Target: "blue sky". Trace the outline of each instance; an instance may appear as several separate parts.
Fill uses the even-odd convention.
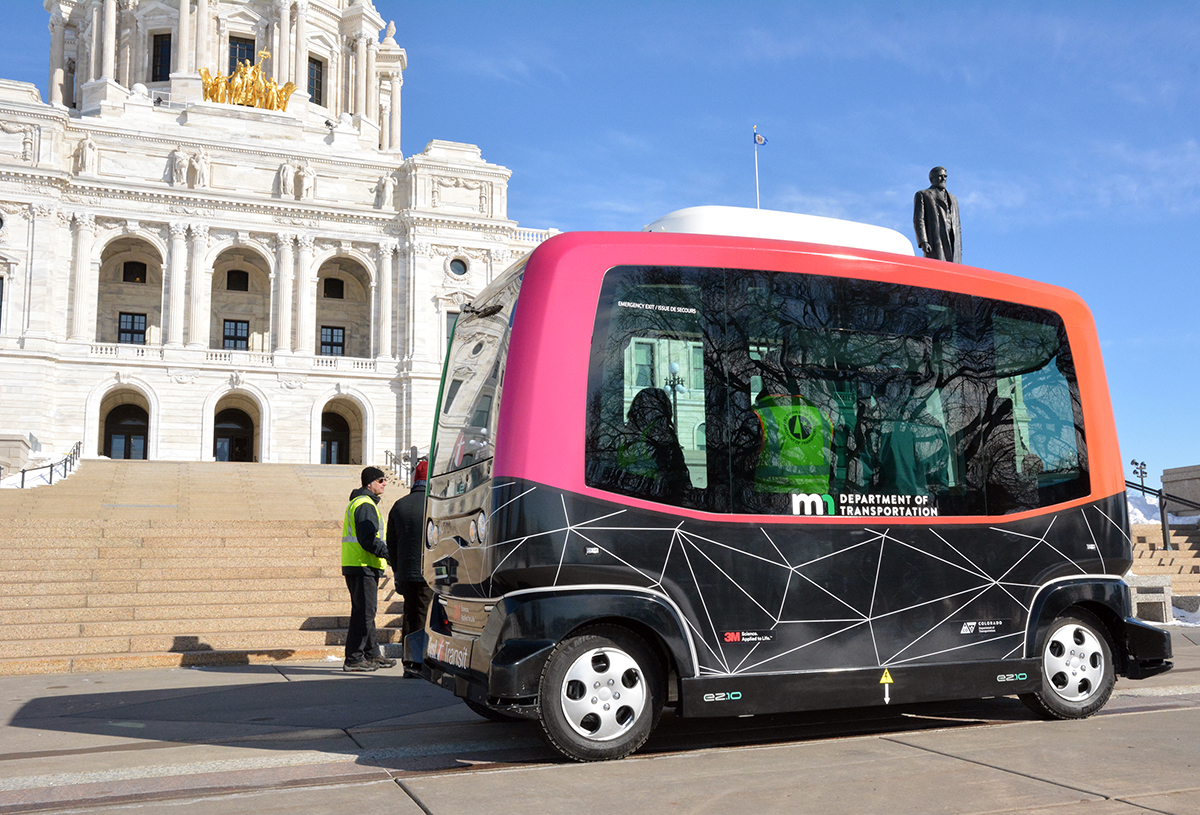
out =
[[[1155,485],[1162,469],[1200,464],[1200,440],[1193,417],[1200,388],[1197,258],[1200,254],[1200,4],[1188,2],[921,2],[624,2],[469,2],[446,0],[375,0],[384,19],[394,19],[409,61],[404,83],[403,150],[410,155],[434,138],[477,143],[486,159],[512,169],[508,215],[528,228],[635,229],[672,210],[699,204],[754,205],[753,124],[770,140],[759,152],[762,206],[861,220],[911,233],[912,193],[926,185],[929,167],[945,165],[962,210],[965,263],[1071,287],[1091,304],[1099,328],[1125,461],[1145,459]],[[9,24],[0,34],[0,77],[30,81],[45,89],[49,36],[40,2],[5,3]]]

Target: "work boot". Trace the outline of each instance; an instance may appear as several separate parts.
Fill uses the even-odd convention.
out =
[[[343,666],[343,671],[348,672],[368,672],[377,670],[380,666],[374,660],[368,659],[364,659],[351,662],[345,662]]]
[[[391,668],[396,666],[397,662],[395,659],[388,658],[385,656],[382,655],[370,658],[367,661],[372,663],[379,668]]]

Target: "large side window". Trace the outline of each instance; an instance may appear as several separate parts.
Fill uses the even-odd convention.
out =
[[[868,516],[999,515],[1046,506],[1086,495],[1089,487],[1079,393],[1065,330],[1058,316],[1042,310],[931,289],[833,277],[789,273],[621,267],[606,276],[593,338],[586,437],[586,483],[595,487],[675,505],[751,514]]]
[[[731,475],[733,510],[758,513],[875,516],[998,515],[1035,508],[1088,493],[1077,387],[1061,321],[1048,312],[930,289],[854,280],[780,273],[749,273],[732,279],[727,352],[730,377]]]
[[[616,268],[607,274],[594,336],[589,381],[586,481],[589,485],[675,505],[709,508],[719,507],[724,491],[710,488],[709,452],[704,429],[715,406],[705,382],[705,348],[713,349],[713,334],[720,331],[720,312],[705,301],[720,300],[721,274],[674,268]],[[712,313],[719,317],[715,326],[707,323]]]

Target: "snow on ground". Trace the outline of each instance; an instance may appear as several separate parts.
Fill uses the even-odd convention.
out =
[[[50,484],[51,472],[49,468],[39,463],[30,465],[30,467],[36,466],[42,468],[35,470],[27,469],[24,476],[24,488],[32,488]],[[6,470],[6,474],[0,481],[0,488],[22,488],[21,470],[17,470],[10,473]],[[73,474],[74,470],[68,468],[66,476],[64,476],[63,467],[56,462],[53,477],[54,484]]]
[[[1190,612],[1180,608],[1176,607],[1173,610],[1175,618],[1174,623],[1168,623],[1185,627],[1200,627],[1200,610],[1194,612]]]

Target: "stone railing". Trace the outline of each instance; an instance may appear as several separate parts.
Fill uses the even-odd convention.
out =
[[[220,349],[204,349],[203,363],[243,369],[272,368],[278,363],[288,368],[303,367],[302,358],[292,355],[280,358],[286,361],[279,361],[274,354],[269,352]],[[119,343],[90,343],[88,356],[112,359],[136,359],[161,362],[164,358],[163,346],[156,345],[139,345]],[[309,358],[312,368],[367,373],[376,373],[379,369],[375,359],[341,356],[315,356]]]
[[[513,240],[518,242],[539,244],[555,234],[559,234],[560,230],[551,228],[543,230],[518,228],[513,230]]]
[[[269,353],[244,351],[224,350],[208,350],[206,354],[206,362],[229,365],[236,365],[240,367],[251,366],[273,366],[273,355]]]
[[[93,356],[134,359],[163,360],[163,346],[151,345],[141,345],[122,343],[91,343],[88,355]]]
[[[369,359],[348,357],[344,356],[315,356],[313,360],[313,367],[320,369],[329,369],[368,372],[373,372],[377,370],[376,361]]]

